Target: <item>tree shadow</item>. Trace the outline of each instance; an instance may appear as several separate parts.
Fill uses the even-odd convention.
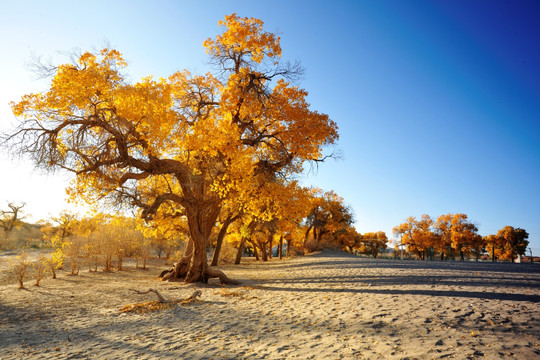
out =
[[[296,263],[278,263],[273,267],[285,272],[290,269],[289,276],[263,280],[257,280],[257,284],[267,291],[350,293],[397,295],[419,295],[437,297],[473,298],[491,300],[502,300],[539,303],[540,295],[522,293],[527,289],[535,290],[540,289],[540,266],[529,266],[524,264],[461,262],[429,262],[363,258],[354,256],[324,252],[310,256],[309,260]],[[328,274],[321,276],[308,276],[315,268],[322,269]],[[414,287],[425,287],[420,289]],[[349,273],[353,270],[354,274]]]

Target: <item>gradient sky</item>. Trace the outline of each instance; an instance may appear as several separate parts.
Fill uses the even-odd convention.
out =
[[[270,1],[106,1],[89,2],[65,1],[0,1],[0,131],[5,131],[16,122],[7,104],[24,94],[46,89],[46,82],[35,80],[25,65],[35,53],[56,63],[67,61],[62,53],[77,48],[92,50],[108,44],[122,52],[130,65],[128,70],[133,82],[146,75],[165,76],[184,68],[197,73],[210,71],[202,42],[220,32],[216,22],[231,13],[263,19],[267,31],[278,32],[282,38],[283,59],[301,61],[307,72],[300,85],[306,89],[313,109],[329,114],[339,125],[341,137],[337,147],[343,154],[342,160],[326,162],[302,181],[306,184],[337,191],[354,210],[358,232],[383,230],[391,237],[391,229],[408,217],[463,212],[477,224],[482,235],[493,233],[506,225],[523,228],[528,231],[533,253],[540,255],[540,8],[539,1]],[[63,200],[68,178],[61,174],[45,176],[35,172],[27,161],[12,161],[3,153],[0,157],[0,208],[5,208],[6,201],[27,202],[25,209],[29,219],[35,220],[56,214],[67,206]]]

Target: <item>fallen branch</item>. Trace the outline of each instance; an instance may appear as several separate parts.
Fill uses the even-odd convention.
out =
[[[147,291],[143,292],[133,289],[129,289],[132,291],[140,295],[145,294],[152,292],[156,294],[160,303],[165,303],[169,302],[156,290],[154,289],[150,289]]]
[[[158,311],[164,309],[168,309],[173,307],[177,305],[182,306],[201,301],[197,298],[201,296],[202,292],[201,290],[196,290],[192,295],[185,299],[167,300],[155,289],[150,289],[144,292],[132,289],[130,290],[138,294],[147,294],[151,292],[155,293],[159,300],[157,301],[151,301],[144,303],[129,304],[124,306],[119,311],[123,313],[128,312],[132,312],[143,313],[151,311]]]

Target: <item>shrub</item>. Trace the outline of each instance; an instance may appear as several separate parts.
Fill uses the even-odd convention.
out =
[[[19,289],[24,289],[24,281],[28,275],[28,270],[31,265],[30,261],[28,260],[28,256],[26,252],[24,252],[17,256],[16,256],[11,265],[13,274],[17,280],[19,285]]]

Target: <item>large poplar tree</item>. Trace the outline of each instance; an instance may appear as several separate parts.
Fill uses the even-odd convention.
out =
[[[60,65],[55,69],[49,90],[41,93],[25,95],[19,102],[12,104],[13,111],[20,120],[20,127],[6,138],[6,142],[15,153],[30,155],[37,166],[48,169],[64,169],[77,175],[69,193],[75,198],[84,198],[91,202],[104,199],[140,208],[142,217],[149,220],[165,205],[188,220],[190,240],[184,258],[178,263],[173,277],[187,282],[206,281],[212,277],[219,277],[223,283],[230,280],[222,273],[208,266],[206,251],[209,238],[224,201],[230,194],[253,190],[252,179],[279,174],[284,178],[301,171],[305,161],[324,159],[323,147],[337,141],[337,125],[327,115],[311,110],[306,100],[307,92],[289,83],[302,71],[295,65],[282,65],[280,38],[263,30],[262,21],[233,14],[219,22],[226,30],[214,39],[208,39],[204,45],[217,74],[193,75],[186,71],[178,72],[165,79],[145,78],[136,83],[127,82],[124,72],[127,65],[118,50],[104,49],[97,53],[84,52],[74,63]]]

